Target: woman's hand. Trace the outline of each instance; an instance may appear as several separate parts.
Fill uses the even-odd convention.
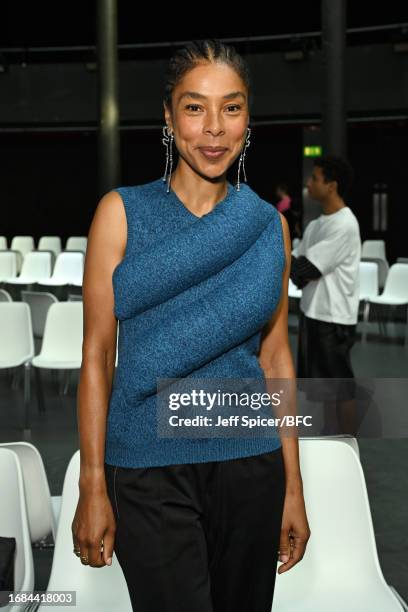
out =
[[[81,492],[72,524],[73,548],[81,551],[80,555],[88,558],[87,562],[78,556],[78,560],[85,565],[89,565],[93,567],[102,567],[106,565],[111,565],[112,559],[116,526],[115,519],[108,495],[102,491],[96,491],[91,488],[87,491]]]
[[[281,574],[292,568],[296,564],[303,558],[308,540],[311,534],[307,519],[303,493],[301,489],[297,491],[290,491],[286,493],[285,497],[281,529],[279,555],[279,559],[283,564],[278,569],[278,573]]]

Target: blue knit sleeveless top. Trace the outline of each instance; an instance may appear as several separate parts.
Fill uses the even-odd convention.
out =
[[[285,259],[283,232],[279,213],[274,206],[262,199],[244,182],[239,191],[229,181],[227,195],[208,213],[201,217],[195,216],[171,189],[168,194],[166,182],[159,178],[148,183],[115,189],[122,198],[127,220],[127,241],[125,255],[113,272],[114,312],[119,321],[118,360],[109,401],[105,445],[105,463],[124,467],[144,467],[226,460],[269,452],[282,446],[279,435],[263,437],[197,438],[178,437],[170,438],[157,435],[157,378],[266,379],[257,358],[262,330],[279,303]]]

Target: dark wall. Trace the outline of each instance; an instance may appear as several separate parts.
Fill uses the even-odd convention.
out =
[[[43,234],[58,234],[65,238],[69,235],[87,234],[97,202],[97,151],[96,132],[54,133],[3,134],[0,140],[0,200],[3,210],[0,235],[33,234],[36,240]],[[405,218],[407,188],[406,183],[408,123],[402,121],[378,123],[350,123],[348,129],[349,157],[356,171],[356,178],[349,202],[360,222],[362,238],[386,238],[390,263],[398,256],[407,256]],[[277,181],[288,182],[296,199],[301,199],[302,183],[302,125],[271,125],[254,127],[245,162],[248,184],[270,203],[276,203],[274,191]],[[121,133],[122,164],[122,185],[129,185],[150,181],[163,175],[165,164],[165,149],[161,141],[161,131],[157,129],[128,131]],[[373,185],[378,182],[387,182],[389,195],[389,229],[384,234],[372,230],[372,199]],[[235,185],[238,165],[238,159],[229,172],[228,179]]]
[[[29,64],[25,67],[11,64],[7,73],[0,74],[0,125],[43,124],[94,124],[97,120],[97,83],[96,72],[89,71],[84,63],[58,64]],[[314,50],[307,61],[287,63],[282,53],[270,52],[245,54],[250,67],[253,84],[254,104],[252,111],[253,118],[274,117],[304,117],[320,115],[323,83],[321,51]],[[408,53],[394,53],[390,43],[347,48],[347,91],[348,109],[350,113],[381,111],[405,112],[408,107]],[[120,62],[120,120],[125,123],[160,122],[163,115],[162,102],[163,77],[168,59],[145,60]]]
[[[408,243],[406,237],[407,181],[408,156],[406,151],[408,135],[408,121],[402,122],[370,124],[372,123],[351,124],[348,131],[349,143],[349,158],[356,172],[356,176],[352,195],[351,204],[357,213],[363,239],[382,239],[386,241],[388,259],[392,264],[398,256],[408,257]],[[373,230],[372,200],[373,188],[376,183],[383,183],[387,185],[388,199],[388,231],[382,232]]]
[[[6,213],[2,215],[0,235],[32,233],[37,240],[42,234],[86,234],[97,203],[97,77],[83,64],[28,64],[24,67],[12,64],[6,73],[0,75],[0,200]],[[302,121],[309,117],[320,118],[322,91],[322,66],[320,50],[316,49],[305,62],[286,63],[281,52],[246,53],[253,82],[254,103],[251,113],[251,144],[247,151],[246,164],[248,182],[266,201],[275,202],[275,186],[278,181],[288,182],[295,200],[300,201],[302,189]],[[352,195],[352,205],[359,218],[363,238],[387,238],[390,260],[400,255],[405,255],[402,218],[405,211],[405,184],[407,121],[392,121],[385,123],[348,123],[349,156],[356,170],[356,181]],[[153,57],[138,61],[121,61],[120,66],[120,115],[122,127],[138,127],[121,131],[122,184],[135,184],[155,179],[164,172],[165,156],[161,130],[163,123],[162,95],[163,77],[168,59]],[[408,54],[394,54],[391,43],[347,48],[347,98],[349,116],[377,114],[408,114]],[[389,228],[385,235],[372,231],[372,189],[375,182],[387,182],[389,194]],[[49,125],[55,132],[23,132],[26,127],[33,126],[37,129]],[[236,182],[238,159],[229,173],[229,181]],[[75,128],[87,126],[89,130],[66,132],[57,130],[68,126]],[[283,119],[289,123],[279,125],[271,122]],[[7,132],[14,126],[23,133]]]
[[[97,171],[96,156],[96,133],[29,133],[27,134],[2,134],[0,141],[0,199],[2,210],[0,235],[6,235],[9,239],[16,234],[31,234],[37,239],[42,235],[60,235],[63,239],[70,235],[86,235],[96,200]]]
[[[64,238],[70,235],[86,235],[97,203],[97,147],[96,132],[3,134],[0,140],[0,198],[5,212],[2,216],[0,235],[6,235],[9,239],[16,234],[32,234],[36,240],[42,235],[57,234]],[[275,183],[283,179],[298,187],[301,166],[301,130],[297,127],[269,127],[253,129],[250,146],[247,151],[245,166],[248,182],[261,196],[271,202],[275,202],[274,191]],[[121,132],[122,172],[121,185],[137,184],[153,180],[163,175],[165,167],[165,148],[161,141],[161,131],[153,129]],[[228,178],[234,185],[237,178],[238,159],[229,172]],[[174,169],[177,162],[177,153],[175,155]]]

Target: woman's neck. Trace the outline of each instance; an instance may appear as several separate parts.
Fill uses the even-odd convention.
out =
[[[212,211],[218,203],[226,197],[228,192],[228,185],[225,175],[213,181],[204,179],[193,171],[184,171],[178,166],[172,175],[170,187],[176,194],[179,199],[185,203],[188,203],[188,207],[194,215],[201,216]]]

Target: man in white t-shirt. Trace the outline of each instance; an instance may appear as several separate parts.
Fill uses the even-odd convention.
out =
[[[337,156],[327,156],[314,159],[313,173],[306,184],[311,198],[321,203],[322,214],[307,225],[302,240],[292,252],[291,279],[301,290],[297,374],[298,378],[353,378],[350,356],[350,350],[354,343],[359,305],[359,266],[361,254],[361,241],[358,221],[345,201],[353,180],[354,172],[347,160]],[[338,392],[337,399],[348,400],[353,397],[354,384],[336,386]]]

